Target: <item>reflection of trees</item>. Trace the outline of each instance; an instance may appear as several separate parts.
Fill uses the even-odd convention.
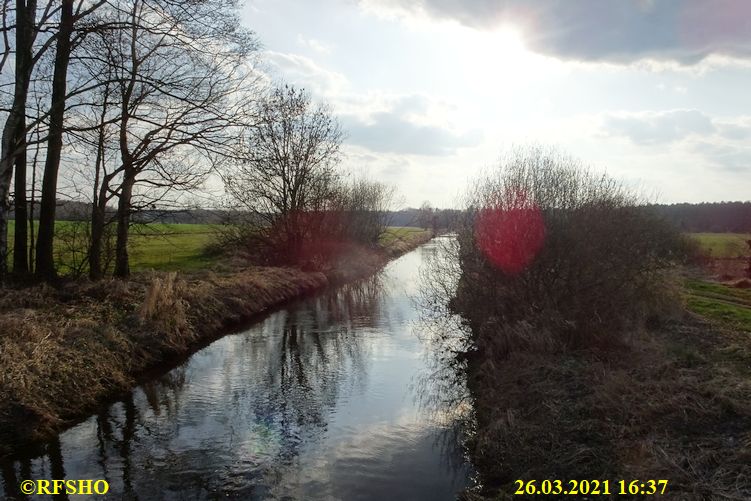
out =
[[[450,304],[455,293],[460,272],[457,257],[458,247],[455,238],[446,237],[435,240],[435,245],[425,247],[424,264],[420,274],[420,286],[416,302],[421,317],[415,326],[415,331],[426,345],[427,371],[417,384],[422,404],[440,414],[450,413],[453,408],[460,409],[466,406],[468,396],[466,390],[466,360],[469,352],[472,348],[470,333],[463,319],[452,311]]]
[[[67,478],[59,439],[57,437],[45,445],[43,454],[39,457],[46,457],[49,467],[49,471],[40,475],[33,475],[32,461],[37,458],[29,456],[23,458],[16,461],[4,461],[0,462],[0,472],[2,475],[3,493],[5,498],[10,499],[29,499],[29,497],[20,491],[20,482],[33,479],[54,479],[64,480]],[[64,488],[58,494],[52,495],[52,499],[57,500],[69,500]]]
[[[48,456],[50,463],[50,475],[51,479],[57,479],[59,480],[66,479],[66,474],[64,466],[61,445],[58,437],[49,442],[47,446],[48,450]],[[69,499],[64,489],[56,495],[53,495],[53,499],[57,500],[66,501]]]
[[[374,277],[338,289],[307,302],[301,307],[272,316],[264,326],[270,341],[265,349],[251,351],[248,363],[266,368],[265,379],[266,384],[256,387],[249,385],[255,418],[262,422],[272,422],[277,424],[282,449],[288,458],[296,455],[300,444],[315,437],[327,424],[327,415],[333,408],[345,382],[356,384],[365,376],[367,360],[353,326],[362,327],[375,326],[383,294],[380,278]]]
[[[435,245],[422,247],[424,265],[421,271],[419,292],[416,301],[421,317],[413,328],[426,345],[426,363],[424,372],[418,377],[415,383],[417,397],[422,408],[428,411],[442,431],[437,438],[449,471],[459,471],[457,466],[466,460],[456,452],[462,450],[467,439],[471,435],[474,421],[472,399],[466,385],[467,360],[472,346],[469,331],[463,319],[452,311],[450,303],[455,293],[459,274],[457,254],[458,248],[456,240],[452,237],[435,239]]]
[[[143,383],[141,387],[150,407],[154,414],[159,415],[164,411],[168,417],[174,415],[175,411],[179,404],[179,399],[186,382],[186,366],[182,365],[159,377]]]
[[[21,467],[22,472],[18,476],[14,463],[4,461],[0,463],[0,473],[2,474],[3,492],[6,499],[28,499],[28,496],[24,495],[20,492],[19,485],[20,481],[31,477],[25,476],[23,472],[24,468],[23,463]],[[26,468],[28,472],[28,461],[22,461],[27,464]]]
[[[279,462],[288,465],[294,462],[303,444],[320,438],[339,397],[348,384],[358,384],[365,380],[367,357],[358,332],[353,328],[376,326],[383,294],[380,279],[374,278],[340,288],[273,315],[247,333],[228,336],[194,356],[193,360],[143,385],[121,401],[103,410],[82,426],[90,426],[91,436],[76,432],[73,445],[65,445],[67,454],[76,456],[71,464],[85,465],[87,475],[94,471],[110,483],[112,496],[129,499],[154,497],[164,489],[207,496],[225,490],[247,498],[265,496],[256,485],[274,481],[272,475],[280,475]],[[3,483],[10,498],[13,486],[25,478],[48,478],[38,471],[20,476],[12,465],[2,469]],[[58,441],[57,448],[48,449],[50,464],[62,468],[62,455]]]
[[[378,274],[366,279],[342,286],[333,291],[313,299],[314,306],[313,311],[316,316],[317,326],[324,327],[328,325],[368,327],[376,327],[384,293],[383,278]]]

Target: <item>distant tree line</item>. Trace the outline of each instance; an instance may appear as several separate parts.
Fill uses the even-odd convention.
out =
[[[720,232],[751,233],[751,202],[717,202],[693,204],[685,203],[666,205],[655,205],[651,207],[655,212],[685,232]]]

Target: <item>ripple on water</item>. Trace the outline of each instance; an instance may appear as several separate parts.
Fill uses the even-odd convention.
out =
[[[49,478],[50,471],[64,471],[66,478],[108,478],[113,498],[138,499],[201,499],[223,497],[242,499],[453,499],[467,482],[468,471],[461,461],[448,460],[461,454],[444,440],[444,430],[435,426],[416,403],[411,389],[417,375],[432,370],[421,355],[424,347],[408,326],[419,314],[406,291],[413,293],[423,253],[417,250],[391,263],[382,276],[289,306],[242,333],[224,337],[192,356],[185,364],[141,386],[126,398],[64,433],[50,445],[49,455],[13,463],[17,477],[24,469],[33,478]]]

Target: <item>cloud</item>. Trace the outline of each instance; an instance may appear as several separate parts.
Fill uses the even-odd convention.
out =
[[[711,118],[697,110],[669,110],[671,111],[606,114],[604,114],[601,128],[606,135],[627,137],[636,144],[651,145],[671,142],[681,140],[694,135],[702,136],[714,134],[717,130]]]
[[[397,113],[382,112],[372,115],[370,124],[357,121],[345,121],[345,128],[349,133],[348,142],[379,152],[435,156],[444,156],[454,154],[458,148],[477,145],[480,138],[478,133],[472,133],[458,134],[442,127],[416,124],[403,118]]]
[[[302,55],[269,51],[265,51],[264,58],[273,77],[282,78],[285,82],[308,89],[316,95],[324,97],[338,95],[345,91],[349,84],[347,78],[340,73],[329,70],[319,65],[313,60]]]
[[[705,157],[711,164],[734,173],[745,172],[751,171],[751,148],[744,145],[725,143],[718,143],[706,141],[699,141],[693,147],[694,151]]]
[[[332,45],[313,38],[305,38],[302,34],[298,34],[298,42],[301,46],[312,50],[315,52],[322,54],[331,54],[333,47]]]
[[[435,156],[446,156],[454,154],[458,148],[475,146],[481,141],[480,131],[459,132],[448,127],[442,114],[443,103],[435,103],[425,96],[419,95],[406,95],[392,100],[389,109],[372,112],[366,116],[352,114],[343,118],[345,128],[348,132],[348,142],[368,149],[375,152]]]
[[[678,143],[670,148],[671,156],[683,151],[693,157],[702,159],[709,165],[731,172],[743,172],[751,170],[751,148],[748,144],[748,140],[751,136],[751,117],[743,116],[728,118],[713,118],[697,110],[672,110],[668,111],[648,111],[633,113],[610,113],[601,116],[600,130],[607,136],[628,138],[631,142],[639,146],[651,146]]]
[[[685,0],[679,1],[635,0],[360,0],[366,7],[383,12],[399,12],[454,20],[471,27],[490,30],[505,24],[517,25],[523,33],[526,45],[530,50],[563,59],[625,63],[641,60],[676,61],[682,64],[693,64],[711,55],[716,55],[742,59],[751,59],[751,3],[746,0]]]
[[[323,99],[331,103],[348,135],[348,143],[366,148],[374,152],[437,156],[447,156],[455,153],[458,148],[478,145],[482,136],[478,131],[458,132],[447,126],[448,117],[455,108],[449,104],[420,94],[402,95],[390,95],[382,93],[356,93],[351,90],[350,82],[341,74],[327,69],[317,64],[313,59],[295,54],[266,51],[266,59],[272,76],[283,78],[285,82],[310,90],[316,99]]]
[[[745,140],[751,137],[751,119],[747,118],[741,118],[734,121],[717,121],[716,124],[719,134],[726,139],[735,140]]]

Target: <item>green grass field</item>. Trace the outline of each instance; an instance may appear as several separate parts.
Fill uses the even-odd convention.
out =
[[[751,239],[751,234],[729,233],[691,233],[690,236],[699,242],[700,247],[711,257],[718,258],[732,258],[748,256],[749,250],[746,241]]]
[[[416,233],[421,233],[425,231],[423,228],[413,227],[388,227],[385,232],[381,235],[380,240],[380,245],[387,245],[398,239],[402,239]]]
[[[741,329],[751,332],[751,290],[731,287],[720,283],[697,280],[686,280],[686,304],[689,310],[730,327]]]
[[[153,223],[142,225],[135,225],[131,231],[130,246],[131,270],[136,271],[144,271],[152,269],[164,271],[195,270],[212,266],[217,258],[206,254],[205,248],[216,239],[220,226],[208,224],[176,224]],[[424,231],[420,228],[406,227],[389,227],[381,238],[381,244],[385,245],[414,233]],[[64,244],[58,239],[56,243],[56,252],[59,256],[60,271],[65,274],[70,268],[69,264],[64,256],[69,254],[63,248]],[[72,229],[73,222],[60,221],[55,224],[58,230]],[[10,239],[9,245],[12,250],[14,221],[10,221],[9,233]]]
[[[204,249],[217,236],[218,225],[202,224],[174,224],[152,223],[145,225],[137,225],[132,229],[129,249],[131,260],[131,269],[135,271],[142,271],[152,269],[167,271],[200,269],[209,266],[214,262],[215,258],[205,254]],[[64,221],[60,221],[55,224],[58,230],[70,229],[75,223]],[[65,255],[62,242],[56,240],[56,254]],[[9,234],[10,240],[9,245],[12,250],[14,221],[10,221]],[[60,269],[64,273],[68,267],[64,257],[61,257]]]
[[[138,271],[152,269],[173,271],[178,270],[193,270],[207,267],[215,262],[216,257],[206,255],[205,248],[216,239],[218,232],[218,225],[202,224],[171,224],[154,223],[135,227],[131,239],[131,247],[130,251],[133,270]]]
[[[686,280],[685,297],[688,309],[707,318],[733,328],[737,328],[751,332],[751,290],[731,287],[720,283],[700,280]],[[727,233],[693,233],[689,235],[696,240],[707,256],[714,258],[740,258],[748,256],[749,252],[746,240],[751,239],[751,234]]]

